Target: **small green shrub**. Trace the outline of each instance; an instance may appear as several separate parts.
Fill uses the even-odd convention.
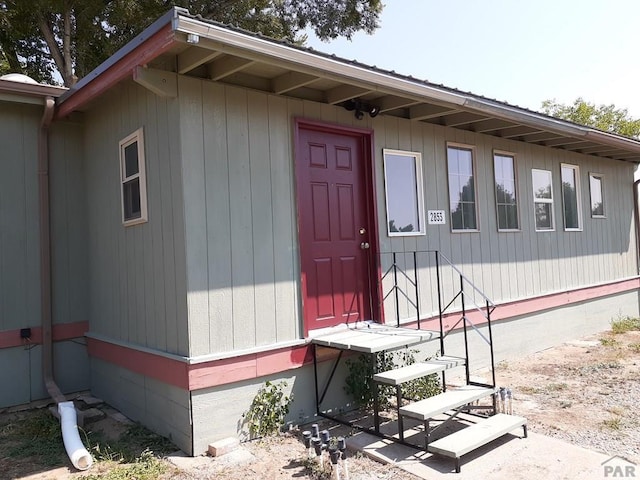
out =
[[[268,436],[277,433],[284,425],[293,397],[285,395],[284,389],[287,385],[285,381],[275,384],[267,381],[254,398],[249,410],[243,416],[249,428],[250,435],[254,438]]]
[[[604,337],[600,339],[600,341],[601,345],[607,347],[615,347],[619,345],[619,342],[614,338],[608,337]]]
[[[630,331],[636,331],[640,330],[640,318],[635,318],[628,316],[619,316],[619,317],[611,321],[611,329],[614,334],[619,334],[624,333]]]
[[[551,384],[547,385],[546,390],[550,392],[566,390],[565,389],[569,386],[565,383],[549,383]]]
[[[402,394],[404,398],[414,401],[418,401],[438,394],[442,392],[440,377],[438,374],[433,374],[407,382],[402,385]],[[415,363],[415,350],[409,350],[403,355],[401,365],[410,365]],[[430,358],[426,358],[425,361],[430,360]]]
[[[351,395],[358,406],[370,409],[373,405],[372,384],[373,374],[372,355],[362,354],[354,358],[350,358],[345,361],[349,371],[345,381],[344,389],[346,393]],[[395,364],[393,358],[393,354],[386,354],[380,353],[375,355],[376,367],[376,372],[386,371],[394,368]],[[379,385],[379,390],[380,408],[387,408],[389,405],[389,398],[394,392],[393,387],[385,385]]]
[[[614,417],[614,418],[601,422],[601,426],[604,428],[612,430],[620,430],[622,427],[622,422],[620,417]]]
[[[629,349],[634,353],[640,353],[640,343],[632,343],[628,345]]]
[[[349,372],[345,380],[344,391],[352,396],[357,405],[366,408],[371,408],[373,404],[372,386],[373,380],[372,355],[361,354],[353,359],[348,359],[346,362]],[[418,400],[435,395],[442,392],[440,378],[436,373],[428,376],[413,380],[402,385],[402,396],[407,399]],[[415,350],[402,350],[394,352],[380,353],[375,356],[377,373],[415,363]],[[389,408],[391,404],[390,398],[395,397],[395,387],[386,385],[378,385],[379,408]]]

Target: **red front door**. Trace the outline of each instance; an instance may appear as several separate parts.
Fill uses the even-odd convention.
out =
[[[367,190],[365,170],[366,146],[368,137],[366,133],[334,130],[299,124],[296,161],[297,177],[298,214],[301,260],[303,312],[305,336],[309,330],[371,319],[370,270],[369,266],[371,251],[369,246],[374,234],[368,220],[367,207]]]

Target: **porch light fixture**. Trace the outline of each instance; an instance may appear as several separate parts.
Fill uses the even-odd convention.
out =
[[[198,44],[200,39],[199,35],[198,34],[190,33],[188,34],[187,35],[187,43],[190,44]]]
[[[362,120],[364,116],[364,113],[368,113],[372,119],[380,113],[380,107],[363,102],[358,99],[351,99],[343,102],[342,106],[348,111],[354,111],[354,115],[357,120]]]

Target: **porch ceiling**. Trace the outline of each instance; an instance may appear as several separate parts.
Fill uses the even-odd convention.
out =
[[[148,64],[149,67],[176,71],[180,74],[209,79],[233,85],[246,87],[274,94],[342,106],[348,101],[356,100],[379,109],[381,115],[388,115],[420,122],[452,127],[463,130],[559,149],[619,160],[640,162],[640,143],[630,140],[627,145],[611,144],[608,138],[594,138],[579,128],[572,129],[570,123],[490,100],[482,99],[483,103],[494,104],[496,111],[489,111],[485,108],[474,108],[464,99],[468,94],[438,86],[459,100],[454,102],[431,98],[390,85],[385,85],[365,78],[359,79],[328,71],[310,62],[303,64],[294,62],[286,58],[278,58],[248,49],[244,50],[200,35],[197,45],[188,43],[186,33],[177,32],[175,46]],[[341,62],[348,68],[361,69],[361,64],[339,60],[334,57],[321,56],[326,60]],[[400,77],[406,82],[421,84],[426,82],[408,77]],[[513,115],[501,115],[500,109],[511,110]],[[316,53],[301,49],[296,50],[314,55]],[[621,137],[610,136],[617,140]]]

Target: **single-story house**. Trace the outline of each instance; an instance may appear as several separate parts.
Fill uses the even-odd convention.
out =
[[[45,397],[47,342],[53,345],[53,375],[63,393],[85,389],[171,440],[188,454],[204,453],[208,443],[238,433],[243,415],[264,380],[286,379],[294,394],[292,422],[315,416],[311,338],[320,329],[362,320],[430,323],[437,314],[428,252],[439,251],[498,306],[493,314],[496,358],[507,358],[606,328],[613,315],[639,315],[638,224],[634,170],[640,159],[639,141],[563,121],[498,101],[314,51],[195,17],[175,7],[70,90],[0,79],[0,382],[0,408]],[[421,280],[417,313],[412,302],[386,295],[388,278],[381,280],[393,252],[410,259],[415,251]]]

